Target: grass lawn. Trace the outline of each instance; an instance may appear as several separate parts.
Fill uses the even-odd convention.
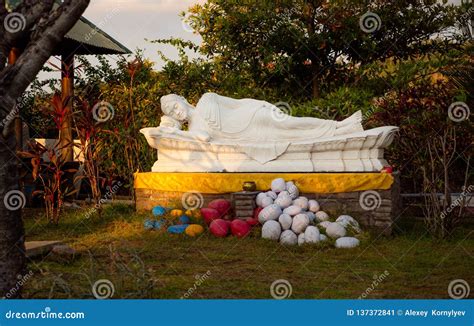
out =
[[[80,256],[71,262],[59,262],[46,257],[31,260],[28,267],[34,275],[25,283],[24,294],[25,298],[92,298],[92,284],[99,279],[109,279],[116,289],[113,298],[179,298],[188,293],[190,298],[271,298],[270,287],[275,280],[282,279],[288,280],[292,287],[291,298],[357,298],[367,292],[367,298],[448,298],[447,286],[453,279],[464,279],[474,288],[474,230],[461,229],[449,240],[443,241],[431,239],[421,227],[407,231],[398,230],[398,234],[392,238],[376,237],[367,233],[362,235],[361,246],[355,249],[336,249],[329,243],[315,246],[285,247],[259,238],[259,228],[255,229],[252,235],[244,239],[229,238],[219,239],[207,233],[197,238],[191,238],[184,235],[170,235],[163,231],[149,231],[143,229],[143,221],[149,214],[136,214],[130,206],[117,205],[107,207],[101,218],[84,219],[84,211],[66,212],[58,226],[48,225],[41,214],[36,216],[31,212],[25,214],[27,240],[62,240],[77,250]],[[377,278],[381,281],[374,285]]]

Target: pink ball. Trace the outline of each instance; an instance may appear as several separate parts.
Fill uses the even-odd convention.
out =
[[[250,225],[246,222],[242,220],[236,219],[237,220],[233,220],[231,224],[231,231],[233,235],[239,238],[240,238],[244,237],[248,235],[250,231]]]
[[[212,201],[208,204],[208,208],[216,209],[219,213],[221,218],[227,214],[230,213],[231,208],[231,204],[228,200],[222,199],[217,199]]]
[[[218,237],[226,237],[229,232],[229,224],[224,220],[221,219],[217,219],[212,221],[209,228],[211,233],[215,236]]]
[[[220,218],[220,214],[216,209],[210,208],[201,208],[201,214],[205,222],[209,225],[212,221]]]

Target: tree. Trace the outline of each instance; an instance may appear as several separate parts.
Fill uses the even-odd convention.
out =
[[[21,208],[24,197],[18,190],[18,161],[15,154],[16,142],[11,126],[17,109],[16,100],[21,96],[63,39],[65,34],[73,27],[87,7],[91,0],[64,0],[61,4],[53,0],[24,0],[12,10],[5,0],[0,0],[0,121],[1,125],[0,146],[0,290],[1,296],[14,297],[20,296],[20,292],[11,290],[17,288],[18,275],[23,275],[25,270],[24,243],[24,231],[21,216]],[[21,53],[15,63],[7,65],[7,57],[12,49],[22,49]]]
[[[202,54],[217,61],[230,70],[250,72],[260,85],[271,85],[281,88],[282,94],[303,94],[318,97],[321,91],[335,83],[343,84],[347,72],[356,65],[392,57],[397,58],[405,58],[430,51],[450,41],[439,37],[435,42],[432,36],[447,30],[454,25],[457,7],[440,3],[435,0],[370,0],[289,0],[267,1],[251,0],[245,1],[210,0],[205,3],[193,6],[186,17],[189,23],[204,39],[200,50]]]

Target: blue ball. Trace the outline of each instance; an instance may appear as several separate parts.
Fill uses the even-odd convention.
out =
[[[156,220],[158,221],[154,221],[154,228],[157,229],[161,229],[165,223],[165,221],[163,220]]]
[[[165,214],[166,213],[166,209],[164,207],[160,206],[155,206],[152,210],[152,214],[155,216],[161,216]]]
[[[144,228],[148,230],[151,229],[155,228],[154,227],[154,221],[148,219],[144,221]]]
[[[180,224],[189,224],[190,222],[190,218],[188,216],[184,215],[182,215],[179,219]]]
[[[182,225],[175,225],[168,227],[168,232],[174,234],[180,234],[185,232],[185,229],[189,226],[186,224]]]

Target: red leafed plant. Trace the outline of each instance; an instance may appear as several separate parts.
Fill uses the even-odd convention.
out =
[[[75,145],[79,148],[84,160],[83,164],[84,172],[84,178],[88,179],[91,189],[92,195],[97,211],[100,217],[101,209],[100,201],[102,197],[101,188],[105,185],[106,179],[100,175],[100,168],[101,157],[100,153],[101,149],[101,143],[99,140],[99,135],[103,133],[109,133],[109,131],[102,128],[103,123],[94,119],[94,107],[89,104],[86,100],[82,100],[78,106],[76,111],[73,116],[77,137],[80,141],[80,143]]]
[[[52,107],[46,107],[45,110],[47,114],[52,116],[54,122],[57,129],[60,131],[63,123],[70,113],[67,105],[71,98],[67,97],[63,99],[59,93],[55,93],[52,98],[50,103]]]
[[[63,178],[64,174],[70,172],[76,172],[76,169],[62,169],[65,162],[62,157],[61,152],[64,146],[61,147],[58,142],[49,148],[33,140],[29,144],[29,151],[24,151],[18,152],[18,155],[25,158],[31,158],[32,174],[35,181],[40,179],[43,189],[34,191],[32,195],[41,195],[44,200],[46,208],[46,213],[48,220],[56,225],[59,221],[65,197],[73,194],[76,191],[68,189],[65,178]]]

